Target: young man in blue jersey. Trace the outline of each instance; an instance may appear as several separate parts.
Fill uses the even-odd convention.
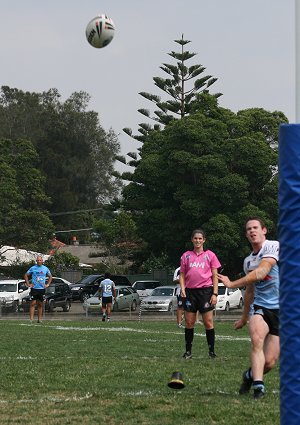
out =
[[[115,283],[109,278],[111,277],[110,273],[105,273],[104,278],[105,279],[101,281],[99,288],[99,298],[103,297],[102,298],[102,321],[105,321],[106,317],[108,322],[109,320],[110,322],[111,307],[113,298],[115,302],[116,294]]]
[[[30,295],[31,300],[30,305],[30,321],[32,322],[34,318],[35,305],[38,304],[38,323],[42,323],[43,305],[45,292],[45,288],[46,288],[50,285],[52,280],[52,276],[50,271],[47,267],[43,265],[43,259],[41,256],[37,256],[36,261],[36,265],[30,267],[28,271],[25,273],[24,278],[27,286],[31,288]],[[32,279],[30,284],[29,279]]]
[[[226,276],[219,274],[218,277],[224,284],[227,288],[234,288],[246,286],[244,302],[244,308],[242,318],[235,325],[236,329],[244,326],[247,322],[251,305],[253,305],[253,313],[249,318],[249,329],[251,340],[251,351],[250,355],[251,367],[243,373],[243,381],[240,388],[239,393],[244,394],[248,393],[252,387],[254,391],[253,396],[255,400],[265,396],[264,374],[270,371],[275,365],[279,357],[280,350],[279,335],[279,271],[278,267],[279,253],[279,242],[267,240],[266,237],[267,229],[260,217],[250,217],[246,223],[246,236],[250,243],[253,250],[250,255],[245,258],[244,263],[244,268],[245,276],[238,280],[232,281]]]

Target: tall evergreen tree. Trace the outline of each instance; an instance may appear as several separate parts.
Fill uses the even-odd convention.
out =
[[[227,272],[239,272],[246,245],[240,229],[247,214],[261,214],[271,226],[277,219],[277,202],[274,196],[277,190],[276,166],[277,162],[277,152],[271,145],[277,142],[275,136],[279,123],[288,121],[281,112],[270,112],[260,109],[241,111],[237,114],[218,106],[216,98],[205,93],[198,96],[189,115],[179,120],[173,120],[161,131],[151,131],[145,140],[140,151],[140,159],[131,178],[131,183],[126,186],[123,191],[125,207],[134,214],[140,236],[148,243],[149,252],[157,256],[165,252],[174,264],[178,263],[180,254],[185,248],[192,229],[200,226],[205,228],[209,234],[208,243],[227,266]],[[266,126],[254,126],[252,116],[259,122],[268,122]]]
[[[197,54],[186,50],[186,45],[192,41],[184,40],[183,36],[179,39],[173,41],[181,47],[179,52],[172,51],[167,54],[174,59],[175,64],[164,63],[160,68],[167,76],[167,78],[157,77],[153,77],[154,85],[164,92],[167,100],[162,100],[160,96],[144,92],[138,93],[143,97],[153,103],[157,109],[151,114],[149,110],[142,108],[137,111],[156,123],[153,126],[147,122],[139,124],[138,135],[133,135],[131,128],[124,128],[123,131],[132,138],[143,143],[150,131],[159,130],[172,121],[189,115],[193,109],[195,101],[200,93],[210,93],[210,88],[217,80],[217,78],[204,74],[206,68],[200,64],[188,65],[188,61],[194,58]],[[134,151],[126,154],[131,158],[128,163],[123,155],[116,158],[123,163],[133,166],[137,165],[137,156]],[[221,93],[216,93],[212,96],[216,98],[221,97]],[[123,176],[126,179],[131,178],[129,173]]]

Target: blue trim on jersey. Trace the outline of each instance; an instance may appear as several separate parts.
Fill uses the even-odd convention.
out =
[[[276,263],[271,269],[267,277],[262,281],[257,282],[255,285],[255,291],[254,304],[270,309],[279,309],[279,268]]]
[[[271,269],[265,279],[255,283],[254,305],[255,304],[268,309],[279,309],[279,268],[277,263]],[[244,269],[245,275],[258,267],[260,262],[264,258],[274,258],[278,263],[279,257],[279,242],[275,241],[265,240],[260,251],[257,253],[252,252],[249,256],[245,258],[244,263]]]

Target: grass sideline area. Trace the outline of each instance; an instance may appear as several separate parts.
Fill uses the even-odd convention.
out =
[[[129,322],[113,321],[109,323],[97,321],[80,322],[46,321],[40,325],[35,323],[31,325],[28,321],[1,320],[0,324],[1,330],[0,358],[1,364],[0,395],[0,425],[14,424],[55,425],[65,424],[150,425],[156,424],[169,425],[186,423],[190,425],[242,425],[252,423],[268,425],[279,425],[279,371],[278,367],[265,377],[267,396],[255,402],[250,395],[239,396],[238,391],[242,371],[248,367],[250,345],[247,328],[235,332],[231,322],[216,322],[216,352],[218,357],[213,360],[208,358],[206,340],[203,325],[196,325],[192,360],[181,359],[184,352],[184,329],[178,329],[175,322],[166,321],[154,322]],[[167,385],[174,370],[183,373],[185,388],[181,390],[170,389]]]

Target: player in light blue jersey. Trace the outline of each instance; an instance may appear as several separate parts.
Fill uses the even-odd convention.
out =
[[[27,286],[31,288],[30,297],[30,320],[32,323],[34,316],[35,306],[37,303],[38,309],[38,323],[42,323],[43,305],[45,292],[45,288],[49,286],[52,280],[52,276],[50,271],[43,263],[43,259],[41,256],[37,256],[36,261],[36,265],[30,267],[28,271],[25,273],[24,278]],[[29,279],[32,279],[30,284]]]
[[[106,321],[105,320],[107,316],[107,321],[110,321],[111,308],[112,304],[112,300],[116,298],[116,294],[115,283],[109,278],[111,277],[110,273],[105,273],[104,277],[105,279],[101,281],[99,288],[99,298],[102,298],[102,321]]]
[[[250,217],[246,223],[246,235],[251,245],[253,250],[251,254],[244,259],[244,271],[246,275],[240,279],[232,281],[226,276],[219,274],[218,277],[224,284],[227,288],[234,288],[246,286],[243,315],[239,322],[236,323],[236,328],[244,326],[247,322],[251,305],[253,305],[254,310],[249,319],[249,329],[251,340],[251,367],[243,373],[243,381],[240,388],[239,393],[244,394],[248,393],[252,387],[254,391],[254,399],[258,399],[265,395],[264,374],[270,371],[275,365],[279,357],[280,350],[279,335],[279,272],[278,268],[279,254],[279,241],[270,241],[266,239],[267,230],[265,225],[259,217]]]

